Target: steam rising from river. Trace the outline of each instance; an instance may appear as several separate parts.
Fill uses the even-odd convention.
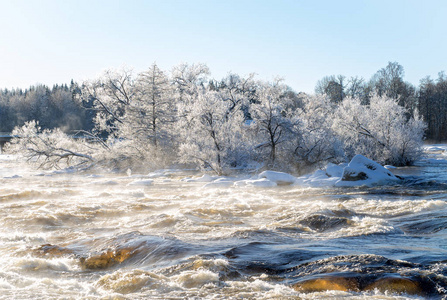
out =
[[[375,298],[384,299],[442,297],[447,287],[447,240],[445,236],[447,226],[446,177],[442,177],[441,166],[422,165],[417,168],[399,170],[407,176],[404,185],[369,188],[315,188],[300,186],[259,187],[237,186],[218,188],[204,188],[204,182],[191,182],[184,178],[198,178],[199,174],[170,170],[149,175],[131,176],[124,174],[81,174],[65,172],[39,172],[28,169],[10,157],[0,156],[0,217],[2,230],[0,234],[0,296],[6,298],[37,299],[59,298],[184,299],[189,297],[214,299],[247,298],[270,299],[284,298],[309,299],[335,297],[354,299]]]

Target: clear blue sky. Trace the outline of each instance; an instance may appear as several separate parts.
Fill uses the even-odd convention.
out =
[[[428,75],[435,79],[439,71],[447,70],[447,0],[398,0],[344,1],[256,0],[193,0],[177,1],[165,0],[127,1],[41,0],[30,1],[12,0],[0,0],[0,88],[26,87],[38,83],[50,85],[94,78],[107,68],[118,68],[124,65],[141,72],[155,62],[164,70],[170,70],[175,64],[202,62],[210,66],[213,78],[220,79],[230,71],[244,76],[254,71],[259,79],[271,80],[276,76],[284,77],[286,83],[297,91],[312,92],[317,81],[327,75],[363,76],[367,80],[390,61],[398,61],[405,69],[405,80],[417,85],[420,79]]]

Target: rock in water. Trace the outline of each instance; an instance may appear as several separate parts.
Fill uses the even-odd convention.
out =
[[[399,294],[422,295],[423,291],[418,282],[412,280],[407,278],[393,277],[385,277],[387,278],[382,278],[364,288],[366,291],[377,290],[381,292],[390,292]]]
[[[400,179],[394,175],[388,170],[376,162],[367,158],[362,155],[356,155],[346,167],[344,168],[342,178],[336,182],[336,186],[360,186],[364,185],[369,186],[399,181]]]
[[[293,285],[293,288],[298,291],[305,292],[318,292],[330,290],[345,291],[353,291],[358,292],[359,290],[358,282],[355,278],[351,278],[339,277],[334,276],[332,277],[320,278],[307,280]]]

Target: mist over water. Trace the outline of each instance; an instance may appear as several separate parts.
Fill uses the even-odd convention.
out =
[[[447,165],[423,159],[414,167],[398,168],[393,172],[405,177],[403,184],[368,188],[347,188],[295,186],[262,187],[236,186],[205,189],[203,182],[192,182],[184,179],[202,175],[175,170],[167,170],[154,174],[132,175],[108,173],[96,174],[36,171],[3,154],[0,159],[0,299],[188,299],[322,299],[330,297],[341,299],[444,299],[447,292]]]

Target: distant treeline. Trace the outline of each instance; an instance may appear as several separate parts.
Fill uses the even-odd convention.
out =
[[[386,67],[381,69],[368,81],[363,78],[357,77],[348,78],[342,75],[335,75],[327,76],[318,81],[315,88],[315,94],[326,94],[335,103],[339,103],[346,97],[360,98],[365,105],[369,104],[369,100],[374,93],[395,99],[412,114],[417,111],[427,124],[427,129],[425,135],[426,139],[436,141],[447,141],[447,76],[441,71],[437,79],[426,77],[421,79],[418,87],[404,81],[404,68],[396,62],[390,62]],[[51,88],[44,85],[32,86],[28,89],[6,89],[0,90],[0,132],[11,132],[15,126],[22,126],[28,121],[37,120],[43,129],[61,128],[65,133],[72,133],[78,130],[91,131],[95,126],[94,121],[96,112],[93,108],[93,99],[87,99],[79,97],[83,83],[72,82],[69,84],[55,85]],[[207,85],[209,89],[215,89],[226,84],[227,77],[221,80],[210,79]],[[289,96],[298,97],[298,93],[288,88]]]
[[[61,128],[64,132],[71,133],[78,130],[84,130],[89,131],[94,127],[93,120],[95,116],[95,112],[90,109],[89,103],[84,102],[77,97],[79,90],[78,85],[72,81],[70,85],[65,84],[61,85],[54,85],[51,89],[44,85],[31,86],[29,89],[14,89],[10,90],[6,89],[0,91],[0,132],[10,132],[17,126],[22,126],[27,122],[33,120],[38,120],[42,128],[46,129]]]

